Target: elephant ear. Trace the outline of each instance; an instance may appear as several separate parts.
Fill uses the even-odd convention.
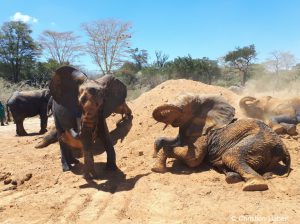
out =
[[[184,116],[183,111],[181,108],[175,105],[167,104],[165,104],[154,109],[152,115],[155,120],[159,122],[165,123],[166,125],[170,125],[170,123],[173,127],[177,127],[181,125],[181,118]]]
[[[202,134],[206,134],[211,130],[218,129],[223,127],[227,125],[233,121],[235,114],[235,108],[233,107],[225,101],[225,99],[219,96],[212,96],[210,97],[204,97],[200,107],[200,105],[198,107],[203,108],[200,113],[204,121],[203,125]]]
[[[106,75],[96,80],[104,91],[105,92],[105,96],[103,108],[103,116],[106,118],[110,116],[118,106],[122,105],[124,103],[127,96],[127,89],[126,85],[121,82],[121,81],[110,75]]]
[[[57,103],[66,107],[71,111],[78,112],[79,108],[78,100],[79,88],[80,85],[87,80],[87,76],[83,73],[73,67],[69,66],[62,66],[56,70],[50,82],[49,88],[50,92],[53,97],[53,98]]]

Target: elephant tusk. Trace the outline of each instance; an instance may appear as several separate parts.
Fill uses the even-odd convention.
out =
[[[69,128],[69,132],[74,139],[79,139],[80,138],[80,134],[76,132],[72,127],[70,130]]]

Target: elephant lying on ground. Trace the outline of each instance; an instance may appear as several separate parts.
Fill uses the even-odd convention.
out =
[[[157,172],[166,172],[166,158],[176,158],[185,162],[188,166],[193,167],[199,166],[204,161],[208,162],[226,175],[226,181],[229,183],[234,183],[243,179],[246,181],[243,190],[247,191],[260,190],[265,190],[269,188],[264,179],[259,173],[270,171],[278,162],[283,161],[287,168],[287,175],[289,174],[290,168],[290,155],[279,136],[260,120],[250,119],[245,119],[237,120],[233,119],[234,111],[222,98],[218,97],[195,95],[185,95],[180,103],[162,105],[153,111],[153,115],[154,119],[167,125],[169,124],[182,130],[184,126],[186,130],[190,130],[191,135],[185,135],[184,144],[174,144],[174,139],[160,138],[159,140],[161,148],[158,151],[157,140],[154,148],[157,159],[152,171]],[[195,140],[194,136],[197,136]]]
[[[85,74],[70,66],[62,66],[55,71],[50,83],[50,92],[53,97],[53,103],[52,110],[54,118],[61,151],[61,158],[63,171],[67,171],[71,169],[72,165],[78,163],[72,154],[71,147],[62,140],[63,133],[67,133],[82,144],[84,161],[84,175],[86,178],[95,177],[94,162],[92,151],[92,147],[97,147],[98,143],[97,139],[100,138],[104,144],[105,150],[107,154],[107,161],[106,168],[113,170],[117,169],[115,152],[105,119],[118,107],[124,103],[127,93],[126,86],[120,81],[112,76],[108,75],[102,77],[96,80],[89,80]]]
[[[39,132],[41,135],[47,131],[47,124],[48,118],[47,113],[48,113],[47,109],[47,105],[50,98],[50,90],[36,90],[34,91],[30,91],[14,92],[7,102],[7,113],[9,116],[9,109],[11,113],[14,120],[16,124],[16,131],[17,135],[22,136],[27,135],[23,125],[23,122],[25,118],[34,116],[39,115],[41,120],[41,128]]]
[[[300,98],[280,99],[269,96],[265,96],[260,98],[250,97],[252,96],[246,96],[241,99],[239,103],[240,108],[241,108],[247,117],[256,118],[262,120],[268,124],[275,132],[279,134],[286,133],[292,135],[296,134],[296,126],[300,121]]]

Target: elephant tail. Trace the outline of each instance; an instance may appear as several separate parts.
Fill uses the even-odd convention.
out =
[[[10,122],[11,122],[10,111],[8,103],[6,106],[7,118],[7,123]]]

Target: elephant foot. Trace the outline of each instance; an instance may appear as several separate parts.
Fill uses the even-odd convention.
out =
[[[152,158],[157,158],[157,152],[155,150],[153,154],[152,153]]]
[[[167,170],[166,166],[161,164],[156,164],[152,167],[151,171],[158,173],[165,173]]]
[[[118,170],[118,168],[116,164],[114,163],[106,163],[105,170],[108,171],[114,171]]]
[[[245,183],[243,187],[243,191],[263,191],[268,190],[268,186],[265,180],[261,178],[252,178],[250,179]]]
[[[280,135],[285,133],[286,131],[284,127],[280,125],[274,125],[272,128],[275,133]]]
[[[228,184],[232,184],[237,183],[242,181],[242,177],[237,173],[233,172],[228,172],[226,173],[226,177],[225,179]]]
[[[71,171],[71,166],[66,164],[63,164],[62,167],[63,168],[63,172]]]
[[[39,132],[39,134],[43,134],[47,132],[47,129],[41,129]]]
[[[28,136],[28,133],[24,132],[21,132],[17,133],[17,136]]]
[[[289,125],[286,130],[287,132],[287,134],[292,135],[290,136],[297,135],[296,126],[297,125]]]

